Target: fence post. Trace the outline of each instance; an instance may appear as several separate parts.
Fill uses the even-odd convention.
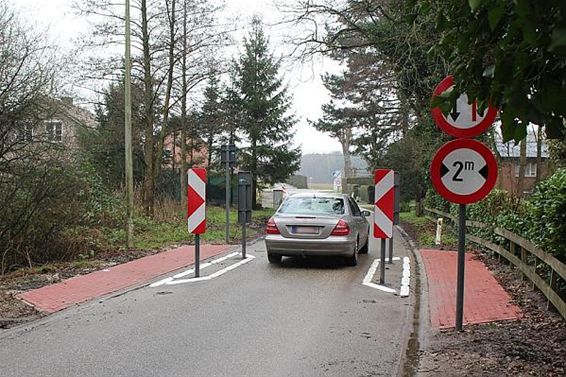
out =
[[[556,288],[558,281],[558,279],[555,273],[554,274],[554,269],[551,268],[551,271],[549,281],[549,285],[551,290],[556,292]],[[551,305],[550,300],[547,295],[547,303],[546,307],[548,311],[549,310]]]
[[[527,251],[522,247],[520,247],[520,251],[521,261],[527,268],[529,268],[527,255]],[[527,275],[523,273],[521,276],[521,277],[522,282],[525,278],[529,278],[526,276]],[[535,265],[535,270],[536,268],[536,263]]]

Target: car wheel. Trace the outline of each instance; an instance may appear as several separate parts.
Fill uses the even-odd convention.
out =
[[[350,266],[356,266],[357,264],[357,259],[359,238],[358,240],[357,238],[355,248],[353,255],[349,257],[347,257],[347,264]]]
[[[267,255],[269,263],[274,264],[280,264],[281,262],[282,256],[278,254],[268,253],[267,254]]]
[[[369,237],[368,237],[363,247],[359,249],[359,254],[366,254],[368,253],[369,245]]]

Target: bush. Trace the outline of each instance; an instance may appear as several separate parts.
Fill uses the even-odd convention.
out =
[[[471,233],[491,241],[501,243],[502,239],[494,234],[494,229],[498,227],[511,231],[531,241],[545,251],[552,254],[562,261],[566,261],[566,168],[558,170],[555,174],[538,184],[533,195],[527,200],[518,198],[503,190],[494,190],[483,200],[467,207],[467,219],[490,225],[483,229],[472,229]],[[427,195],[425,202],[427,207],[434,208],[456,215],[458,206],[447,202],[432,190]],[[447,212],[446,206],[450,206]]]
[[[528,238],[538,245],[544,250],[555,255],[559,259],[564,263],[566,260],[566,167],[558,170],[555,174],[538,184],[530,200],[530,224],[527,234]]]

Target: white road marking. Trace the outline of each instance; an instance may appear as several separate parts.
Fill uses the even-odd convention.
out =
[[[376,284],[372,282],[371,281],[376,272],[380,262],[380,259],[375,259],[371,266],[370,267],[362,283],[363,285],[376,289],[389,293],[396,293],[398,292],[394,289],[381,285]],[[400,259],[399,257],[395,257],[394,256],[393,261],[397,260],[401,260]]]
[[[194,282],[210,280],[219,276],[249,262],[255,258],[255,256],[247,254],[246,259],[242,260],[225,268],[205,277],[194,278],[188,279],[181,279],[169,281],[164,284],[170,285],[174,285],[186,283],[192,283]]]
[[[404,257],[403,260],[403,275],[401,282],[400,297],[407,297],[409,296],[410,274],[410,261],[409,257]]]
[[[194,268],[192,268],[177,274],[171,277],[166,278],[156,282],[149,285],[149,287],[157,287],[163,285],[173,285],[185,283],[203,281],[210,280],[236,268],[242,265],[247,263],[255,258],[255,256],[248,254],[246,259],[240,261],[231,265],[208,276],[196,278],[184,279],[179,279],[185,276],[190,275],[194,273]],[[240,252],[234,252],[225,256],[211,261],[203,264],[200,267],[201,270],[208,267],[218,264],[226,260],[235,256],[240,255]]]

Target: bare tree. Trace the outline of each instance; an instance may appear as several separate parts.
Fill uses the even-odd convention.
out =
[[[163,148],[166,137],[171,130],[168,125],[172,115],[179,115],[186,119],[187,96],[190,91],[195,89],[206,77],[207,70],[203,68],[214,54],[210,53],[211,49],[219,49],[225,44],[227,35],[224,26],[217,23],[215,16],[220,8],[205,0],[163,0],[159,1],[136,0],[132,1],[132,43],[134,60],[133,69],[134,79],[143,84],[144,91],[143,106],[145,116],[144,125],[144,158],[145,170],[143,188],[143,206],[146,214],[153,215],[153,210],[156,192],[156,182],[162,168]],[[122,55],[111,54],[106,57],[101,56],[99,49],[122,43],[121,28],[123,17],[121,13],[122,7],[107,0],[80,0],[76,6],[81,14],[93,17],[94,30],[84,44],[85,79],[99,83],[119,79],[122,68]],[[181,130],[181,151],[186,142]],[[181,171],[185,171],[186,165],[183,160]]]

